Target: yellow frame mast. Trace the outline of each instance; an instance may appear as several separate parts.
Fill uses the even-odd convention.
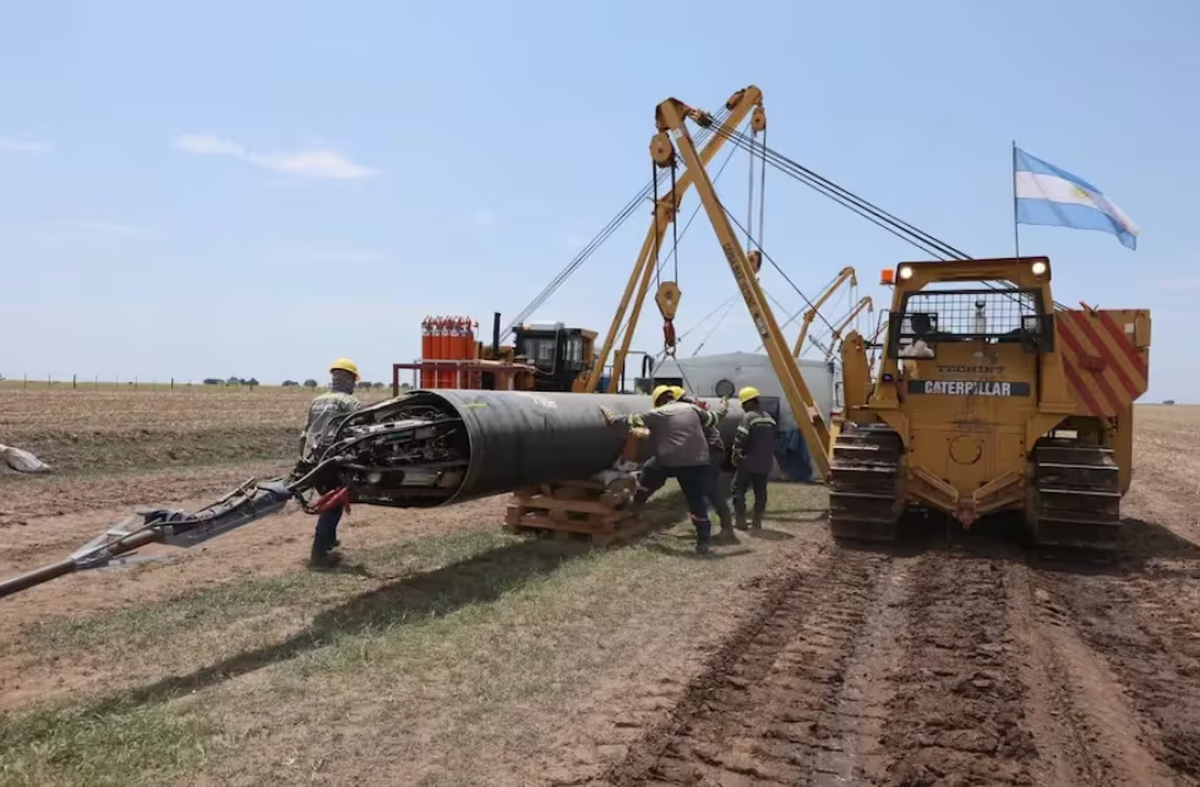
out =
[[[857,286],[856,272],[853,267],[847,266],[842,269],[834,281],[812,305],[810,309],[804,313],[801,328],[792,351],[794,357],[799,358],[803,349],[804,341],[811,326],[821,307],[845,281],[849,280],[852,288]]]
[[[632,340],[657,262],[655,251],[661,248],[668,228],[677,216],[683,194],[694,182],[691,165],[676,181],[674,189],[658,199],[654,209],[655,215],[644,241],[594,365],[585,378],[581,375],[573,387],[576,392],[595,392],[631,300],[635,301],[620,347],[613,358],[613,371],[607,389],[609,393],[615,393],[621,370],[624,366]],[[730,112],[725,125],[735,129],[753,110],[755,115],[752,123],[765,125],[765,117],[762,113],[762,91],[753,84],[731,95],[725,105]],[[725,137],[716,133],[698,156],[706,165],[714,157],[724,143]],[[664,319],[672,318],[678,303],[679,291],[677,285],[673,291],[668,316],[662,302],[659,309],[664,311]]]
[[[712,116],[672,98],[659,104],[656,110],[657,133],[652,139],[650,147],[652,158],[659,167],[675,166],[675,147],[668,132],[673,132],[687,169],[683,176],[692,175],[695,186],[757,331],[762,339],[775,372],[783,386],[788,403],[794,413],[812,460],[823,480],[830,476],[830,433],[798,368],[757,278],[757,271],[740,244],[686,127],[685,120],[690,117],[701,126],[709,126],[715,122]],[[730,133],[727,128],[718,131],[718,137]],[[765,128],[765,114],[761,115],[760,127]]]
[[[841,331],[845,329],[864,308],[873,311],[873,302],[871,296],[864,296],[848,314],[844,320],[836,327],[832,331],[829,348],[827,350],[826,361],[830,361],[838,346],[838,343],[841,338]]]

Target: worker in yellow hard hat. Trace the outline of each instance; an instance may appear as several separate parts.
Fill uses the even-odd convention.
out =
[[[705,428],[705,432],[709,447],[711,467],[705,484],[706,498],[717,511],[720,525],[720,530],[714,538],[714,543],[725,544],[737,544],[738,540],[734,530],[733,516],[728,502],[721,492],[720,476],[726,465],[726,450],[720,431],[720,422],[726,417],[728,410],[728,401],[723,399],[717,413],[717,418],[710,421]],[[673,386],[671,389],[676,401],[692,404],[706,410],[708,406],[700,399],[691,395],[681,386]],[[664,478],[658,487],[666,483]]]
[[[600,410],[608,423],[648,430],[653,453],[650,464],[655,479],[676,478],[685,497],[697,535],[696,548],[699,553],[708,553],[711,539],[711,524],[707,511],[706,488],[710,466],[706,428],[718,419],[716,415],[694,405],[676,401],[670,386],[658,385],[651,393],[652,409],[646,412],[619,416],[601,405]]]
[[[733,506],[738,529],[746,530],[746,492],[752,488],[754,493],[752,528],[761,529],[767,503],[769,475],[774,466],[776,439],[778,428],[774,418],[762,409],[759,391],[755,387],[747,386],[739,390],[738,397],[744,411],[744,415],[737,429],[730,457],[735,469],[732,487]]]
[[[349,358],[339,358],[331,364],[329,390],[315,397],[309,407],[306,422],[300,437],[301,464],[312,467],[319,463],[322,451],[327,448],[343,416],[358,410],[363,405],[353,394],[359,378],[358,367]],[[338,563],[338,556],[330,553],[340,544],[337,538],[337,528],[344,511],[344,504],[338,504],[318,515],[309,564],[314,567],[327,567]],[[334,482],[324,479],[317,479],[315,485],[318,492],[323,494],[335,488]]]

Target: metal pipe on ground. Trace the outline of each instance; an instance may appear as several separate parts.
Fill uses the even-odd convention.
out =
[[[615,413],[628,415],[650,410],[650,397],[641,395],[462,390],[416,390],[396,399],[360,411],[346,420],[341,428],[342,440],[377,439],[370,435],[396,432],[399,426],[407,423],[405,449],[411,458],[356,470],[347,481],[353,498],[361,503],[400,507],[425,507],[452,504],[538,485],[586,479],[611,467],[620,460],[628,438],[626,429],[605,422],[601,405]],[[728,448],[744,411],[732,400],[719,428]],[[708,399],[704,403],[713,410],[719,406],[720,400]],[[643,444],[638,459],[645,460],[647,448]]]

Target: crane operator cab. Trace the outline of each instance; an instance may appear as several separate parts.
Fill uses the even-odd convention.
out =
[[[545,324],[525,324],[514,327],[514,355],[516,360],[522,360],[536,368],[534,390],[556,392],[571,392],[574,381],[583,373],[590,370],[594,360],[594,344],[596,332],[579,328],[570,328],[560,322]]]

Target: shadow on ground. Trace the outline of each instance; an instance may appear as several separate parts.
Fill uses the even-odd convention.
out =
[[[553,573],[591,548],[586,542],[533,539],[502,547],[426,573],[404,578],[349,600],[316,616],[309,628],[283,641],[237,655],[183,676],[173,676],[118,695],[105,701],[104,705],[146,704],[160,702],[217,684],[277,663],[292,659],[331,643],[341,636],[370,629],[414,624],[477,603],[493,601],[508,592]]]
[[[1168,570],[1160,566],[1148,567],[1150,561],[1173,560],[1200,560],[1200,546],[1157,523],[1131,518],[1122,519],[1123,531],[1114,550],[1092,550],[1042,546],[1031,543],[1019,516],[1005,515],[984,518],[968,530],[941,514],[933,513],[926,516],[908,514],[901,520],[896,541],[891,543],[839,540],[841,547],[848,549],[909,556],[931,551],[941,551],[981,559],[1026,562],[1042,570],[1079,574],[1105,574],[1127,576],[1152,571],[1158,575]],[[1184,568],[1183,573],[1194,573]]]
[[[342,636],[367,630],[419,623],[431,617],[445,615],[474,604],[493,601],[508,592],[549,575],[593,549],[587,539],[563,539],[534,537],[425,573],[397,579],[317,615],[307,629],[283,641],[236,655],[183,676],[172,676],[103,700],[95,710],[102,712],[107,708],[161,702],[227,681],[277,663],[293,659],[330,644]],[[648,522],[644,534],[668,528],[688,517],[681,493],[669,491],[648,502],[642,516]],[[366,567],[350,563],[334,570],[371,577],[372,573]]]

